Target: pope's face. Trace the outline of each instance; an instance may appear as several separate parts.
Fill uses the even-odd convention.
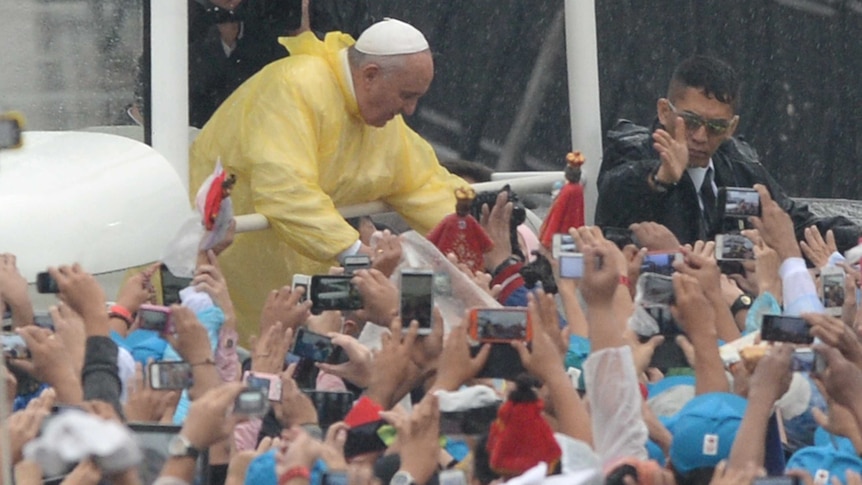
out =
[[[419,53],[403,56],[403,65],[386,69],[372,63],[363,67],[358,82],[355,86],[358,106],[363,119],[367,124],[377,127],[382,127],[389,121],[400,114],[409,116],[415,111],[419,98],[427,92],[434,74],[433,61],[430,52]]]

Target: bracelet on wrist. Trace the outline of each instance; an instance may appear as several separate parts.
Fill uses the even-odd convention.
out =
[[[189,364],[192,368],[193,367],[205,365],[215,365],[215,361],[210,357],[209,357],[204,360],[199,362]]]
[[[108,314],[109,318],[116,318],[121,320],[126,323],[127,329],[131,327],[133,323],[133,318],[131,313],[126,307],[119,305],[115,304],[110,307]]]
[[[278,485],[284,485],[294,479],[299,478],[309,480],[311,475],[308,467],[302,466],[295,466],[282,473],[278,480]]]

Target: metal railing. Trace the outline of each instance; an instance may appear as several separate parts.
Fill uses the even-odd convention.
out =
[[[490,182],[472,184],[473,189],[478,192],[499,190],[508,184],[514,192],[521,194],[545,192],[550,192],[555,182],[564,180],[563,172],[505,172],[494,174],[493,178],[497,179]],[[345,218],[349,218],[390,212],[394,211],[390,206],[381,201],[351,205],[338,208],[339,213]],[[247,214],[236,216],[236,232],[248,232],[269,229],[269,221],[262,214]],[[527,218],[531,226],[536,225],[537,217]],[[537,230],[538,226],[532,229]]]

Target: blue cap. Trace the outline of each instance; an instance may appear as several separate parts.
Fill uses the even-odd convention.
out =
[[[830,446],[814,446],[802,448],[793,454],[787,464],[787,469],[801,469],[807,471],[814,479],[815,483],[831,483],[832,477],[836,477],[842,484],[846,485],[846,470],[852,470],[858,472],[862,471],[862,459],[855,455]]]
[[[247,467],[244,485],[277,485],[278,479],[276,472],[275,450],[273,449],[254,458]]]
[[[734,394],[717,392],[699,395],[691,400],[674,416],[667,421],[668,428],[674,437],[670,451],[670,461],[676,470],[684,474],[699,468],[714,467],[722,460],[728,458],[734,440],[745,411],[747,401]]]

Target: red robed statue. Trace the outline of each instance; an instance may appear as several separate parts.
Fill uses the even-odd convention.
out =
[[[455,189],[456,200],[456,212],[447,216],[426,237],[444,254],[454,253],[460,262],[469,266],[472,271],[484,271],[484,254],[492,248],[494,244],[483,228],[470,213],[472,202],[476,195],[471,187]]]
[[[540,229],[539,237],[543,246],[550,249],[552,244],[553,235],[559,233],[568,233],[569,228],[576,228],[584,226],[585,222],[584,209],[584,191],[583,186],[580,182],[581,176],[581,167],[586,160],[580,151],[567,153],[566,160],[567,164],[564,173],[567,181],[552,204],[546,217]]]

